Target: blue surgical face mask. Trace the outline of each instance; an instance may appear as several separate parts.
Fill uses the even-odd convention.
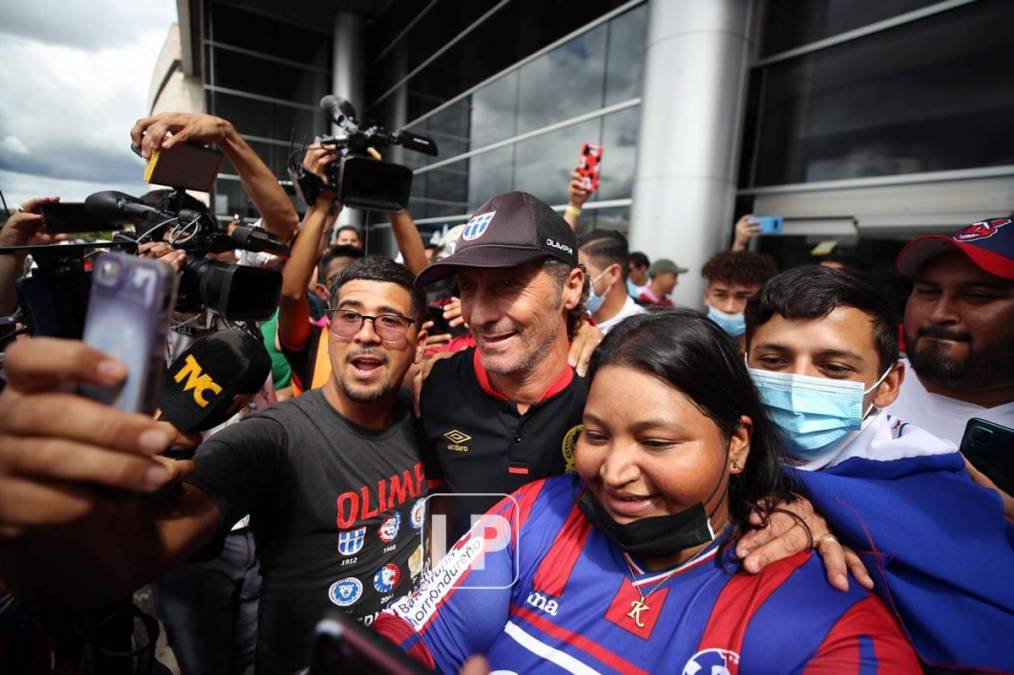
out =
[[[738,337],[744,334],[746,326],[743,313],[732,314],[724,312],[709,305],[707,316],[728,334],[733,337]]]
[[[589,285],[589,296],[586,302],[586,309],[589,314],[593,314],[600,308],[611,289],[612,285],[607,288],[604,293],[600,295],[595,292],[595,283],[605,275],[608,270],[601,273],[592,280]]]
[[[861,382],[823,378],[761,370],[750,368],[750,373],[769,417],[779,429],[784,446],[791,457],[804,462],[816,459],[828,452],[838,441],[851,432],[860,430],[867,411],[862,410],[864,396],[875,390],[893,369],[889,367],[871,388],[865,390]]]
[[[631,298],[637,299],[641,290],[632,280],[628,278],[626,282],[628,294]]]

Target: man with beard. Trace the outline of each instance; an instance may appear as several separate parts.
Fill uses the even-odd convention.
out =
[[[428,266],[415,281],[419,287],[456,273],[463,317],[478,345],[436,362],[425,379],[420,394],[420,418],[428,444],[426,474],[452,493],[481,493],[493,496],[456,499],[444,510],[438,501],[435,508],[451,513],[451,533],[462,533],[469,525],[467,514],[479,514],[527,482],[563,473],[572,460],[573,446],[587,393],[586,383],[567,362],[571,339],[584,319],[588,280],[578,262],[578,246],[574,232],[558,213],[528,193],[512,192],[494,197],[478,208],[465,227],[453,254]]]
[[[333,373],[325,386],[244,419],[201,443],[183,487],[153,500],[139,499],[178,476],[180,464],[152,460],[174,437],[163,425],[141,415],[129,415],[70,394],[76,381],[113,385],[127,376],[123,366],[79,342],[39,339],[12,348],[11,383],[0,399],[0,584],[47,606],[89,608],[127,597],[134,589],[199,552],[210,554],[237,520],[249,512],[263,577],[256,657],[257,673],[292,673],[310,662],[314,623],[333,605],[368,624],[394,595],[407,593],[424,562],[418,529],[426,487],[410,398],[400,385],[414,358],[425,301],[406,268],[383,257],[364,257],[351,264],[336,281],[331,300],[328,349]],[[42,412],[59,408],[59,416]]]
[[[906,305],[904,323],[907,356],[916,377],[906,377],[897,400],[890,408],[890,412],[954,443],[960,443],[966,423],[973,416],[1014,428],[1014,225],[1008,216],[975,223],[950,236],[930,235],[912,240],[897,258],[897,270],[915,282]]]

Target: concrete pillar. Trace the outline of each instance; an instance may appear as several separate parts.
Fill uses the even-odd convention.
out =
[[[701,308],[704,284],[699,271],[713,253],[727,245],[732,226],[742,108],[744,104],[750,40],[751,0],[649,0],[648,38],[643,89],[640,138],[634,187],[630,249],[644,251],[652,260],[665,256],[691,271],[681,276],[673,299],[679,305]]]
[[[335,13],[333,31],[332,80],[331,93],[348,100],[355,106],[358,115],[362,115],[365,108],[365,75],[366,71],[365,22],[361,16],[347,12],[341,11]],[[363,214],[359,210],[346,208],[342,212],[335,227],[348,224],[356,225],[362,232],[364,223]]]

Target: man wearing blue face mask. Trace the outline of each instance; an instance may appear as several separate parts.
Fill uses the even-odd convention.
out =
[[[586,307],[597,328],[605,334],[627,317],[642,313],[646,310],[636,303],[627,293],[626,280],[629,255],[627,241],[621,232],[609,230],[594,230],[579,237],[579,261],[586,269],[591,282]]]
[[[782,439],[813,504],[844,543],[857,550],[874,578],[876,589],[894,610],[926,666],[1009,672],[1014,670],[1014,649],[995,649],[1014,633],[1014,587],[1009,580],[1014,564],[1014,527],[1005,521],[1000,496],[973,483],[953,445],[882,411],[897,398],[905,373],[897,352],[898,318],[890,300],[868,281],[851,272],[812,266],[793,269],[774,277],[746,306],[747,363],[769,416],[781,432]]]
[[[708,317],[717,324],[731,337],[737,340],[741,352],[744,348],[746,326],[744,312],[748,300],[756,294],[768,280],[778,273],[777,266],[769,255],[745,251],[721,251],[712,256],[702,269],[702,275],[707,281],[704,297]]]

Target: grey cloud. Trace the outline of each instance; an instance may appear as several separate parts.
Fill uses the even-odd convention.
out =
[[[167,12],[168,8],[175,9],[174,5],[146,0],[99,0],[87,1],[34,0],[27,2],[0,2],[0,33],[35,41],[50,45],[61,45],[93,51],[136,42],[147,31],[168,29],[168,25],[176,19],[175,11]]]
[[[14,152],[6,144],[0,144],[0,170],[9,171],[43,177],[94,182],[128,182],[140,180],[144,169],[144,162],[131,153],[125,141],[122,148],[95,147],[84,144],[73,145],[59,144],[50,144],[33,147],[29,154]]]

